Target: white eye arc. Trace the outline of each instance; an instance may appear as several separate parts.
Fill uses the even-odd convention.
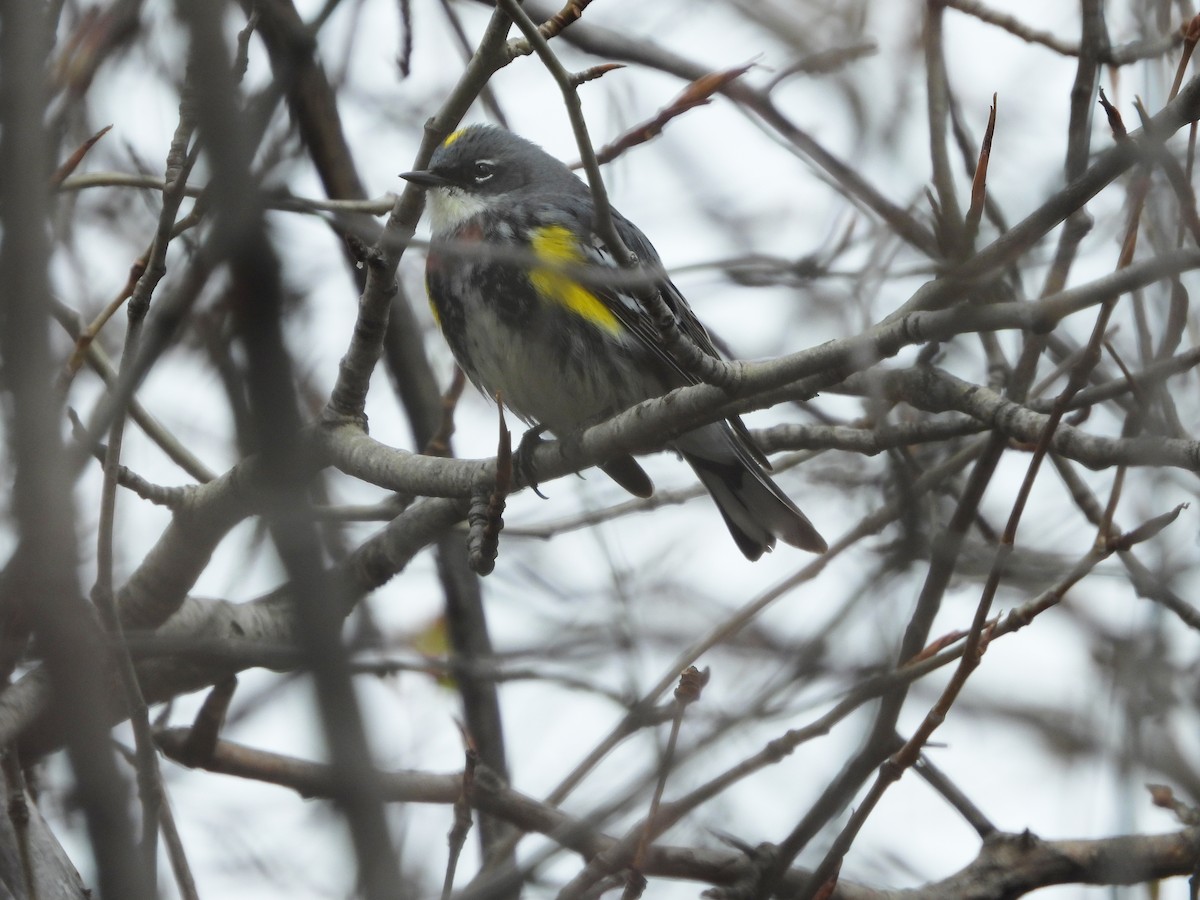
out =
[[[473,171],[473,179],[476,184],[482,184],[488,181],[494,176],[496,167],[494,161],[490,160],[479,160],[474,164]]]

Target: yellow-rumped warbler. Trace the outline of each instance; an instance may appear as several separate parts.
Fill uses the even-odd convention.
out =
[[[515,414],[560,436],[596,423],[642,401],[695,381],[667,351],[653,322],[632,292],[597,278],[576,279],[568,270],[572,265],[617,268],[610,254],[593,230],[593,203],[590,189],[562,163],[531,142],[494,126],[471,126],[451,134],[434,153],[428,169],[400,176],[427,189],[432,231],[426,274],[427,291],[438,323],[464,373],[488,395],[497,394]],[[766,474],[769,464],[737,417],[683,434],[672,443],[710,492],[740,550],[752,561],[773,548],[777,538],[805,550],[822,553],[828,547],[813,525]],[[663,275],[655,283],[684,333],[708,354],[719,355],[710,338],[676,287]],[[601,468],[635,496],[650,496],[654,485],[632,456],[602,464]],[[619,236],[646,267],[660,268],[659,256],[641,231],[614,211]]]

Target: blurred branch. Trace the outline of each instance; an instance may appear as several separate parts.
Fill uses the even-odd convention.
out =
[[[947,900],[968,896],[999,900],[1042,887],[1061,883],[1126,884],[1190,873],[1191,849],[1200,838],[1200,829],[1191,828],[1155,836],[1130,835],[1103,839],[1045,841],[1031,834],[995,833],[987,839],[978,857],[960,872],[942,881],[901,891],[882,890],[847,881],[838,884],[830,900]],[[525,831],[544,834],[587,859],[609,851],[618,841],[588,824],[486,778],[475,778],[469,794],[472,805]],[[221,740],[203,767],[209,771],[276,784],[308,797],[332,797],[335,774],[333,768]],[[750,862],[739,852],[683,846],[656,845],[648,848],[642,865],[647,875],[685,879],[734,888],[744,877]],[[388,802],[429,803],[451,806],[463,790],[462,774],[437,775],[417,772],[384,773],[381,788]],[[159,744],[165,754],[187,765],[180,753],[187,729],[171,729],[159,734]],[[789,872],[785,883],[790,891],[807,881],[811,873],[798,869]]]
[[[1040,44],[1063,56],[1079,56],[1096,46],[1085,38],[1081,43],[1061,39],[1050,33],[1025,24],[1017,17],[990,8],[977,0],[938,0],[946,6],[976,18],[987,24],[993,25],[1027,42]],[[1179,34],[1167,34],[1158,38],[1132,42],[1118,47],[1102,47],[1097,59],[1104,64],[1118,66],[1161,55],[1181,41]]]
[[[130,792],[108,740],[106,683],[111,670],[98,642],[97,618],[80,593],[76,514],[69,461],[61,436],[64,399],[56,387],[45,300],[50,291],[49,268],[47,160],[53,157],[45,125],[48,101],[44,68],[48,32],[45,7],[39,2],[14,2],[0,7],[0,172],[0,345],[3,389],[7,395],[3,411],[12,486],[8,509],[10,531],[15,543],[0,580],[0,613],[6,628],[20,632],[19,642],[30,636],[44,664],[45,699],[54,698],[53,711],[62,724],[73,776],[103,896],[140,900],[154,896],[153,882],[135,851],[129,810]],[[19,859],[17,847],[5,847],[6,859]],[[17,734],[11,733],[0,745],[7,748]],[[12,670],[5,660],[4,681]]]
[[[336,199],[308,198],[292,196],[284,192],[264,190],[263,195],[265,208],[296,212],[321,212],[352,213],[378,216],[387,214],[395,204],[395,195],[387,194],[377,199]],[[155,176],[116,172],[96,172],[68,176],[58,187],[58,191],[71,192],[103,187],[118,187],[141,188],[159,191],[164,190],[164,182]],[[183,196],[195,198],[202,196],[207,188],[188,184],[182,187]]]
[[[904,239],[930,256],[938,256],[936,244],[931,233],[905,210],[891,202],[851,167],[828,151],[780,110],[767,92],[751,88],[739,80],[723,86],[722,93],[775,131],[800,154],[810,159],[833,179],[848,196],[874,212]],[[671,74],[689,82],[703,78],[712,68],[682,57],[649,40],[608,29],[582,21],[563,34],[563,40],[584,51],[600,58],[634,63]],[[544,17],[549,10],[538,3],[526,3],[532,16]]]
[[[245,1],[241,31],[197,0],[179,0],[197,40],[203,145],[177,132],[170,177],[153,176],[154,104],[187,93],[181,20],[126,0],[107,12],[23,1],[1,11],[0,366],[5,437],[0,469],[15,477],[5,525],[17,544],[0,577],[0,717],[10,812],[0,832],[0,882],[17,896],[52,897],[37,856],[54,857],[68,898],[80,895],[19,768],[65,744],[77,779],[44,768],[49,809],[83,809],[101,891],[152,868],[132,854],[126,770],[112,764],[110,725],[137,713],[147,856],[158,822],[186,894],[191,877],[152,780],[145,708],[216,684],[190,732],[155,732],[169,756],[335,802],[348,815],[364,879],[357,885],[315,857],[287,863],[333,891],[392,896],[409,888],[398,863],[453,876],[461,900],[512,898],[540,883],[583,897],[624,885],[629,900],[654,892],[649,878],[690,878],[729,900],[777,894],[855,900],[1012,897],[1054,883],[1145,883],[1194,871],[1197,835],[1117,836],[1114,819],[1088,844],[997,832],[987,784],[941,777],[919,758],[947,716],[974,716],[949,752],[986,766],[998,729],[1032,732],[1030,769],[1105,758],[1123,810],[1190,817],[1199,778],[1185,739],[1200,698],[1185,647],[1200,618],[1187,593],[1197,568],[1181,503],[1195,495],[1197,320],[1187,287],[1200,267],[1200,226],[1192,184],[1200,84],[1187,80],[1200,19],[1174,37],[1179,5],[1081,0],[1069,18],[1076,43],[986,0],[927,0],[922,21],[879,3],[803,4],[738,0],[632,18],[580,0],[563,5],[324,1],[303,17],[292,0]],[[781,484],[826,507],[839,539],[820,560],[778,554],[757,569],[733,570],[707,553],[707,522],[683,509],[631,517],[699,496],[695,486],[610,505],[602,488],[558,482],[554,506],[533,508],[503,443],[493,459],[454,459],[454,428],[476,440],[474,398],[440,397],[441,364],[414,273],[398,269],[424,201],[416,191],[365,200],[366,169],[393,178],[396,146],[415,146],[418,169],[467,113],[501,122],[509,105],[528,129],[556,110],[531,84],[544,68],[507,63],[536,52],[563,92],[584,158],[594,151],[579,103],[602,100],[615,152],[652,138],[686,109],[721,98],[703,118],[722,128],[663,161],[681,246],[699,248],[697,301],[765,360],[716,365],[687,386],[535,449],[529,469],[546,482],[619,455],[669,449],[675,436],[735,413],[766,410],[753,437],[776,458]],[[979,846],[971,865],[917,888],[859,884],[874,875],[844,851],[868,817],[894,856],[912,850],[910,836],[874,804],[914,764],[921,805],[951,804]],[[281,710],[303,678],[316,687],[333,764],[322,767],[221,742],[222,725]],[[994,642],[1054,642],[1066,627],[1075,674],[1033,702],[1018,672],[997,700],[963,686]],[[392,803],[434,803],[433,817],[457,816],[452,863],[391,844]],[[471,776],[376,772],[364,731],[369,716],[382,760],[403,752],[425,768],[462,720]],[[778,846],[704,829],[746,830],[748,795],[798,784]],[[484,521],[480,567],[490,566],[501,513],[469,499],[512,489],[490,604],[465,562],[470,517]],[[667,271],[658,265],[603,270],[563,264],[562,275],[590,291],[619,286],[650,295]],[[712,699],[681,717],[665,693],[687,666],[713,666]],[[128,640],[98,630],[77,584],[92,571],[74,541],[98,539],[96,598]],[[463,240],[441,260],[483,259],[509,274],[529,267],[530,255]],[[46,322],[47,310],[79,334],[75,350],[101,377],[53,380],[70,347]],[[241,792],[188,792],[188,815],[248,814]],[[53,21],[43,37],[17,44],[10,24],[36,7]],[[102,350],[121,338],[113,312],[136,300],[119,375]],[[1111,97],[1113,137],[1094,137],[1100,74]],[[1045,62],[1045,96],[1071,94],[1057,114],[1024,88]],[[135,660],[124,692],[103,659],[125,647]],[[182,487],[156,448],[121,429],[127,414],[188,476]],[[545,762],[515,770],[537,801],[507,788],[509,754]],[[1005,102],[993,147],[981,116],[993,91]],[[1173,98],[1153,117],[1132,96],[1153,96],[1174,78]],[[739,169],[713,167],[716,142],[736,141]],[[690,240],[696,212],[730,245]],[[330,814],[295,823],[329,845]],[[1107,17],[1148,39],[1113,46]],[[234,695],[230,675],[254,666],[268,671]],[[381,360],[396,396],[368,390]],[[462,853],[471,823],[480,837],[479,865]],[[1020,60],[1014,76],[992,64],[998,47]],[[671,82],[665,109],[633,109]],[[1167,783],[1146,796],[1136,787],[1142,769]],[[330,201],[290,193],[316,177]],[[1031,152],[1022,127],[1036,118],[1045,139]],[[815,873],[791,865],[832,847]],[[184,184],[201,151],[205,185]],[[1143,127],[1129,135],[1119,114],[1132,108]],[[982,584],[967,622],[957,602]],[[702,839],[661,843],[668,826]],[[1047,454],[1062,483],[1036,476]],[[200,459],[243,460],[214,474]],[[231,600],[192,596],[215,583]],[[358,308],[336,300],[353,281]],[[243,99],[242,73],[263,86]],[[1064,163],[1039,151],[1060,140]]]
[[[690,110],[710,103],[713,94],[721,91],[731,82],[739,78],[751,69],[754,64],[748,64],[719,72],[714,72],[692,82],[670,103],[649,120],[631,128],[617,138],[596,151],[597,163],[604,164],[612,161],[631,148],[647,142],[660,135],[669,122]]]

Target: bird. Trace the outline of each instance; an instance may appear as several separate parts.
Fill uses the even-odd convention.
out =
[[[548,431],[560,438],[604,420],[643,401],[698,381],[668,350],[656,326],[624,279],[592,277],[593,272],[620,271],[611,251],[595,231],[595,208],[591,190],[569,167],[537,145],[498,125],[471,125],[451,133],[433,153],[426,168],[399,176],[425,190],[431,231],[424,278],[433,315],[461,369],[484,394],[498,399],[536,433]],[[738,548],[752,562],[775,547],[777,539],[809,552],[824,553],[828,546],[815,527],[769,476],[770,464],[737,416],[678,435],[670,445],[690,466],[710,494]],[[704,353],[720,357],[711,337],[662,267],[659,255],[643,232],[614,209],[611,216],[618,235],[646,270],[654,272],[654,284],[678,326]],[[652,495],[653,482],[631,455],[603,462],[601,469],[634,496]]]

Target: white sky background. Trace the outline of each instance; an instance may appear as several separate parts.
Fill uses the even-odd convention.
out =
[[[675,655],[731,611],[794,572],[809,558],[784,546],[754,565],[740,556],[706,497],[540,542],[512,534],[626,500],[620,489],[593,472],[543,485],[548,502],[528,492],[511,498],[497,571],[483,582],[488,615],[499,652],[542,645],[547,635],[587,626],[604,641],[634,634],[633,649],[589,662],[587,674],[610,689],[639,692],[659,678]],[[720,98],[672,123],[661,139],[634,149],[604,171],[614,204],[649,236],[671,270],[749,252],[798,257],[827,248],[848,223],[845,200],[726,100]],[[340,897],[352,892],[352,853],[330,808],[282,790],[165,765],[171,800],[205,898]],[[911,65],[922,3],[872,2],[864,34],[879,50],[830,77],[792,77],[776,95],[786,113],[897,203],[918,207],[930,177],[923,69]],[[937,735],[932,757],[1002,829],[1056,838],[1172,829],[1172,818],[1150,806],[1138,776],[1118,778],[1108,764],[1065,764],[1024,728],[956,711]],[[1010,222],[1018,221],[1060,184],[1073,62],[951,11],[944,17],[950,79],[976,142],[995,91],[1000,109],[988,185]],[[353,46],[342,118],[370,195],[399,190],[418,146],[420,123],[433,113],[462,70],[438,3],[415,0],[413,75],[402,81],[393,63],[400,43],[395,2],[344,3],[322,35],[328,69],[340,71],[342,47]],[[701,318],[747,359],[783,354],[852,333],[902,304],[928,275],[887,278],[859,296],[853,279],[826,279],[811,289],[739,287],[714,268],[690,268],[676,279]],[[837,668],[889,662],[920,587],[921,569],[873,582],[889,532],[854,549],[751,626],[751,637],[797,647],[829,625],[831,599],[864,592],[832,649]],[[133,170],[132,156],[159,173],[176,119],[174,88],[160,80],[180,76],[181,36],[164,7],[151,4],[140,48],[104,68],[91,92],[92,128],[114,124],[80,171]],[[1037,702],[1117,733],[1122,725],[1066,612],[993,645],[967,690],[970,700]],[[899,887],[945,877],[977,854],[977,838],[955,813],[911,773],[892,789],[847,857],[843,877]],[[867,717],[857,716],[776,766],[733,788],[664,837],[667,843],[714,845],[714,827],[750,843],[782,839],[860,740]],[[298,364],[328,391],[353,327],[356,296],[337,242],[319,220],[276,212],[271,220],[289,288],[301,299],[288,333]],[[619,720],[623,710],[602,698],[530,681],[501,688],[514,788],[544,795]],[[794,60],[794,49],[715,3],[595,0],[585,19],[648,37],[717,69],[756,61],[748,78],[760,83]],[[360,685],[381,766],[450,772],[462,765],[455,696],[419,674]],[[175,352],[153,371],[139,398],[216,471],[235,462],[226,402],[217,376],[191,353]],[[306,683],[254,670],[245,674],[226,738],[312,759],[324,753]],[[158,207],[129,193],[122,220],[79,239],[79,258],[56,260],[56,288],[63,300],[89,314],[115,294],[151,232]],[[827,453],[778,479],[832,542],[884,500],[846,486],[887,466]],[[492,82],[514,129],[566,160],[578,155],[556,88],[535,57],[513,63]],[[631,65],[581,89],[592,137],[599,146],[669,103],[684,84]],[[673,776],[667,799],[821,713],[839,681],[819,682],[769,725],[714,742]],[[198,595],[248,600],[275,586],[282,575],[252,522],[232,533],[195,589]],[[438,614],[440,592],[427,554],[368,601],[392,651],[411,656],[406,639]],[[779,672],[750,645],[709,655],[714,680],[682,733],[685,746]],[[1048,467],[1021,530],[1019,544],[1076,559],[1091,540]],[[412,807],[392,813],[407,874],[423,873],[428,897],[440,886],[450,810]],[[1071,594],[1088,615],[1120,633],[1156,613],[1121,581],[1100,574]],[[581,814],[654,764],[650,735],[641,735],[608,759],[566,805]],[[1124,193],[1111,187],[1089,207],[1098,222],[1072,278],[1103,274],[1114,266]],[[1174,70],[1171,62],[1132,65],[1101,82],[1131,124],[1135,94],[1156,111]],[[1138,482],[1118,517],[1127,526],[1194,497],[1194,482],[1170,471]],[[123,571],[134,568],[166,522],[165,514],[125,495],[119,507]],[[461,456],[490,456],[495,446],[495,409],[469,389],[459,408],[455,446]],[[373,437],[409,449],[411,432],[381,370],[367,405]],[[1076,2],[1034,0],[995,5],[1033,26],[1077,40]],[[131,429],[125,463],[154,482],[179,483],[182,475]],[[992,523],[1002,523],[1029,457],[1011,454],[984,503]],[[967,579],[951,589],[933,634],[967,627],[979,586]],[[1148,553],[1195,557],[1196,512],[1192,509]],[[647,462],[660,490],[691,485],[691,471],[666,454]],[[563,853],[529,896],[550,896],[580,863]],[[913,691],[900,726],[916,726],[945,675]],[[400,274],[411,296],[421,298],[421,253],[406,256]],[[314,175],[289,169],[283,181],[297,195],[322,196]],[[828,395],[816,407],[851,420],[864,413],[859,402]],[[978,347],[965,341],[943,364],[975,375]],[[333,481],[343,502],[369,502],[381,496],[342,477]],[[693,897],[699,886],[655,880],[647,898]],[[481,32],[487,8],[456,4],[473,41]],[[452,368],[449,353],[433,331],[428,346],[444,384]],[[254,41],[248,85],[258,87],[266,76],[265,50]],[[82,412],[96,399],[96,383],[81,378],[70,400]],[[874,248],[860,241],[835,267],[853,273]],[[860,92],[863,122],[852,121],[838,81]],[[802,411],[781,407],[751,422],[810,421]],[[1139,37],[1116,11],[1109,24],[1115,44]],[[97,472],[79,488],[80,509],[95,510]],[[827,831],[797,862],[815,865],[833,833]],[[1072,886],[1039,894],[1048,898],[1101,895]],[[1097,114],[1094,151],[1111,145],[1106,124]],[[1030,594],[1003,590],[996,606],[1008,610]],[[582,69],[598,61],[562,50],[568,66]],[[1115,434],[1121,423],[1099,418],[1088,429]],[[1197,647],[1191,638],[1169,651],[1191,660]],[[171,719],[182,725],[196,705],[189,697]],[[464,882],[475,860],[473,835],[461,871]],[[1026,290],[1037,292],[1044,269],[1027,273]],[[107,346],[114,351],[123,321],[113,320]],[[114,202],[108,188],[80,204]],[[368,525],[350,530],[350,544],[376,529]],[[89,855],[80,844],[72,856],[86,870]],[[1107,497],[1107,476],[1092,481]],[[300,4],[307,19],[320,4]]]

